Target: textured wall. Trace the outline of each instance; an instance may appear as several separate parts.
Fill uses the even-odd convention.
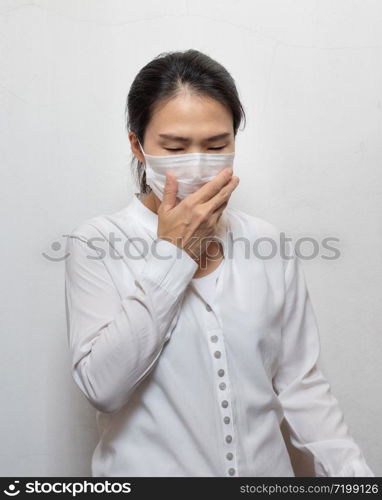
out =
[[[323,237],[336,237],[341,258],[332,261],[319,257],[303,263],[321,334],[321,364],[343,409],[350,428],[375,473],[382,476],[381,407],[381,336],[382,226],[381,130],[382,102],[382,2],[366,0],[240,0],[173,0],[151,1],[37,0],[33,2],[0,0],[0,138],[3,242],[1,246],[2,267],[1,430],[0,475],[89,476],[91,454],[98,440],[93,409],[75,387],[70,375],[65,322],[62,236],[87,217],[122,209],[134,191],[129,169],[130,151],[123,120],[126,94],[135,75],[142,66],[162,51],[192,48],[200,49],[224,64],[235,79],[248,116],[247,128],[237,136],[235,169],[242,182],[231,198],[231,205],[275,223],[295,239],[309,236],[321,244]]]

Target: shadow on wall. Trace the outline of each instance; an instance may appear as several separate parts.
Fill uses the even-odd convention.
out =
[[[290,428],[285,418],[283,420],[280,427],[291,461],[294,472],[296,477],[315,477],[315,474],[313,462],[313,458],[303,453],[292,445],[290,441]]]

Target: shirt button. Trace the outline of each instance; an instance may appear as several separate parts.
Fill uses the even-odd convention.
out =
[[[214,343],[218,341],[218,336],[216,335],[212,335],[210,338],[211,342],[215,342]]]
[[[233,458],[233,454],[230,452],[229,451],[226,455],[226,457],[228,460],[232,460]]]
[[[231,443],[232,441],[232,437],[231,435],[227,435],[225,438],[225,439],[227,443]]]
[[[226,388],[226,384],[223,382],[219,384],[219,388],[222,390],[224,390]]]
[[[220,358],[221,356],[221,352],[219,351],[215,351],[214,353],[214,357],[216,358]]]
[[[136,286],[140,286],[138,281],[136,280],[135,279],[134,283]]]
[[[225,417],[224,418],[224,423],[227,424],[230,422],[230,418],[227,416]]]
[[[223,408],[227,408],[228,406],[228,402],[227,400],[223,400],[221,404]]]
[[[229,475],[233,476],[235,473],[235,469],[233,468],[231,468],[228,470],[229,474]]]
[[[218,372],[217,372],[220,377],[222,377],[223,376],[225,372],[224,373],[224,369],[219,369]]]
[[[210,312],[211,310],[212,312],[212,309],[210,305],[208,304],[206,304],[206,310]]]

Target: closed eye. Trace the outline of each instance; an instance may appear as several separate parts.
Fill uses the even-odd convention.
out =
[[[163,148],[169,151],[180,151],[183,149],[181,148],[173,149],[169,148]],[[216,150],[220,150],[225,148],[227,146],[223,146],[221,147],[209,148],[207,149]]]

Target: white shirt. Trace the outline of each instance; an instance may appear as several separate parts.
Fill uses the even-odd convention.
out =
[[[316,476],[374,476],[359,447],[351,436],[338,403],[317,364],[319,353],[319,334],[300,260],[293,254],[293,259],[284,259],[278,251],[274,258],[265,259],[257,256],[269,254],[269,242],[257,253],[244,250],[258,238],[270,238],[279,242],[279,231],[272,223],[227,206],[221,218],[219,237],[226,257],[221,262],[214,303],[209,303],[195,287],[197,264],[183,249],[157,237],[158,216],[141,202],[142,196],[137,193],[126,207],[111,215],[99,215],[79,224],[67,239],[66,282],[66,312],[73,379],[86,398],[95,407],[100,438],[92,457],[92,476],[228,476],[295,476],[280,428],[283,417],[290,424],[292,444],[313,458]]]
[[[218,281],[220,272],[222,268],[222,263],[220,263],[216,269],[212,272],[207,275],[197,278],[193,278],[192,282],[197,290],[202,296],[206,302],[212,305],[215,299],[217,282]]]

